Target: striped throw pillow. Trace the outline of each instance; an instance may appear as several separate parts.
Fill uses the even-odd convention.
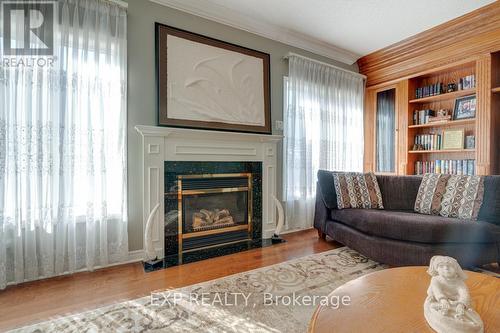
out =
[[[484,177],[478,176],[467,176],[436,174],[425,174],[423,178],[418,192],[414,210],[419,213],[431,215],[437,215],[462,219],[468,219],[477,220],[478,215],[482,204],[484,193]]]
[[[383,209],[382,197],[376,177],[373,173],[334,172],[333,175],[338,209],[350,208]]]

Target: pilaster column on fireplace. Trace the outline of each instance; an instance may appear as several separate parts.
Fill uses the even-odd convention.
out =
[[[277,194],[277,144],[282,140],[282,136],[189,129],[167,127],[138,125],[134,127],[142,138],[142,149],[141,160],[142,166],[143,214],[143,233],[144,233],[147,220],[153,208],[159,203],[159,212],[155,214],[152,235],[154,247],[159,258],[164,257],[164,216],[165,212],[164,201],[164,161],[213,161],[262,162],[262,231],[263,238],[270,238],[275,230],[276,222],[275,206],[272,196]]]

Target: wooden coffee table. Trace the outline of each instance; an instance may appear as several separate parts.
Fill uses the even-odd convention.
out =
[[[435,332],[428,326],[423,313],[423,307],[431,277],[426,273],[427,267],[403,267],[383,270],[366,275],[346,283],[332,292],[330,296],[342,297],[348,294],[351,302],[349,306],[341,306],[337,309],[321,306],[317,308],[310,322],[309,332],[319,333],[364,332]],[[480,315],[484,323],[485,332],[500,332],[500,279],[483,274],[466,271],[468,278],[466,282],[471,294],[473,307]]]

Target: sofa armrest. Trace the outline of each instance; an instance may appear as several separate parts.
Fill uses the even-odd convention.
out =
[[[321,186],[318,186],[322,195],[323,201],[328,209],[337,209],[337,200],[334,183],[333,172],[324,170],[319,170],[317,174],[317,183]]]
[[[315,206],[314,219],[314,227],[321,233],[325,233],[326,229],[326,222],[329,218],[330,214],[330,209],[326,206],[321,189],[321,185],[317,181],[316,196]]]

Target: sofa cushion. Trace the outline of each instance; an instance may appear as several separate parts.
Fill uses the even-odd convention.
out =
[[[409,212],[378,210],[343,209],[345,210],[331,210],[331,218],[335,221],[342,223],[370,235],[399,240],[427,243],[447,243],[464,242],[469,243],[480,242],[500,242],[500,227],[494,225],[487,222],[479,221],[470,221],[438,216],[432,216]]]
[[[383,209],[382,197],[380,191],[376,177],[373,173],[338,172],[334,172],[333,175],[335,189],[338,209],[353,208],[374,208]]]
[[[480,176],[448,175],[442,174],[427,173],[424,176],[418,192],[417,198],[415,202],[415,211],[422,214],[439,215],[446,217],[477,220],[478,214],[483,201],[484,191],[484,177]]]
[[[413,211],[418,191],[422,180],[422,176],[404,176],[382,175],[376,175],[377,179],[382,196],[384,207],[387,210],[404,210]]]

